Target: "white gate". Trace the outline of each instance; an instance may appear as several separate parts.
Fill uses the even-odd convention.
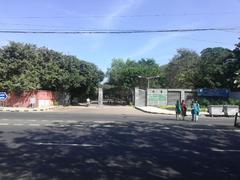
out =
[[[135,106],[140,106],[141,107],[146,106],[146,91],[142,89],[136,88],[135,89]]]

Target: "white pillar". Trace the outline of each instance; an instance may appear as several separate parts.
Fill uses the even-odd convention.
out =
[[[103,88],[98,88],[98,105],[101,105],[99,106],[103,105]]]
[[[181,95],[180,99],[181,97],[181,101],[184,100],[185,100],[185,91],[183,90],[181,90]]]

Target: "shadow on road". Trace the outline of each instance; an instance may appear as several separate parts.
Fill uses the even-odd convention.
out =
[[[222,126],[213,127],[202,125],[195,126],[189,125],[163,125],[158,123],[140,122],[125,123],[85,124],[76,128],[75,126],[65,127],[50,127],[47,129],[31,130],[25,131],[21,137],[14,137],[13,142],[15,146],[3,141],[3,137],[1,137],[0,150],[0,171],[1,179],[108,179],[187,179],[191,180],[202,179],[240,179],[240,150],[240,136],[237,132],[231,131],[224,131],[227,129]]]

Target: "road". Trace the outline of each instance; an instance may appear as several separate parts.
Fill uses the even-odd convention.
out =
[[[240,129],[233,128],[233,118],[209,118],[201,117],[200,122],[194,123],[189,121],[190,117],[185,121],[176,121],[174,116],[147,114],[140,112],[130,108],[119,108],[91,109],[74,107],[67,109],[59,109],[54,112],[12,113],[0,113],[0,179],[96,179],[195,179],[240,179]]]

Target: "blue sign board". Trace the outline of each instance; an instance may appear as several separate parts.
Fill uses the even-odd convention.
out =
[[[0,101],[4,101],[7,100],[8,96],[7,96],[6,92],[0,92]]]
[[[204,88],[200,88],[202,89],[197,89],[197,94],[198,96],[213,97],[229,97],[229,90],[224,88],[212,89]]]

